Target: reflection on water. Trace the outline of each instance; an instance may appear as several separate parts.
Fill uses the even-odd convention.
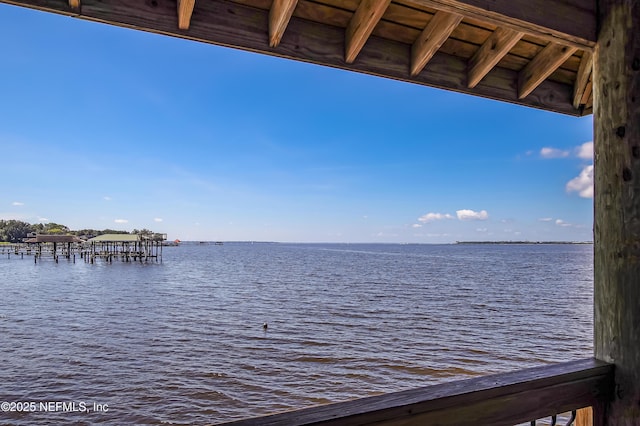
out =
[[[393,391],[590,356],[592,352],[592,247],[588,245],[308,245],[227,243],[223,245],[185,245],[165,249],[163,263],[74,263],[0,259],[0,401],[84,402],[91,412],[70,413],[65,410],[0,413],[0,424],[207,424]],[[94,403],[108,406],[106,412],[92,411]]]

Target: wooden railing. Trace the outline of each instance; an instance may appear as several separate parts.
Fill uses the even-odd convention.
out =
[[[515,425],[586,407],[602,407],[611,393],[613,378],[613,365],[590,358],[582,360],[458,381],[432,386],[281,413],[232,422],[225,425],[244,426],[284,426],[305,425],[348,426],[354,425],[401,426],[436,425],[440,426]],[[598,418],[599,409],[594,409],[593,425],[601,424]]]

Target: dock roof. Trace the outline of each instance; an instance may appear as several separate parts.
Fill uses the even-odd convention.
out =
[[[84,240],[74,235],[54,235],[42,234],[38,234],[34,237],[28,238],[24,240],[27,243],[70,243],[83,242]]]
[[[135,242],[140,241],[140,236],[137,234],[104,234],[87,240],[87,242]]]

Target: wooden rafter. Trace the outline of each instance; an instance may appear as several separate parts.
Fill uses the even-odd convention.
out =
[[[274,1],[269,13],[269,43],[270,47],[274,48],[278,46],[297,4],[298,0],[274,0]]]
[[[68,1],[70,9],[79,10],[80,8],[80,4],[81,0],[70,0]]]
[[[277,49],[269,46],[269,15],[274,0],[231,0],[201,1],[187,31],[178,29],[176,12],[177,2],[165,1],[81,0],[81,9],[73,10],[67,0],[0,0],[0,3],[7,3],[145,31],[256,52],[420,84],[578,116],[591,113],[587,103],[581,103],[579,108],[573,108],[574,84],[581,59],[588,48],[568,60],[549,78],[544,79],[531,94],[522,99],[518,98],[517,80],[527,81],[520,73],[539,52],[544,39],[534,37],[524,29],[520,31],[526,34],[500,62],[473,88],[468,88],[469,61],[496,28],[502,27],[478,19],[464,18],[449,38],[428,62],[428,67],[415,76],[411,76],[411,47],[436,12],[433,8],[422,8],[421,3],[433,0],[399,0],[390,4],[367,39],[361,41],[367,45],[357,53],[357,59],[351,63],[345,63],[345,30],[351,20],[355,26],[354,14],[361,0],[325,0],[320,7],[315,1],[299,0]],[[509,0],[527,9],[528,1],[538,2],[540,0]],[[490,0],[459,0],[471,2],[494,1]],[[460,8],[463,18],[467,12]],[[451,8],[443,12],[456,12]],[[570,4],[576,0],[565,0]],[[505,28],[514,28],[505,24]]]
[[[576,48],[550,43],[537,55],[533,59],[519,74],[518,79],[518,98],[522,99],[526,97],[537,87],[576,51]]]
[[[591,50],[595,47],[596,35],[596,19],[595,2],[580,0],[565,0],[561,2],[553,2],[553,7],[548,7],[549,1],[543,0],[526,0],[522,1],[510,0],[411,0],[417,4],[438,10],[447,11],[461,14],[466,18],[479,19],[493,24],[499,27],[511,28],[543,39],[550,42]]]
[[[468,80],[467,84],[469,88],[474,88],[490,70],[494,68],[499,61],[511,50],[524,34],[520,32],[505,28],[497,28],[469,61]]]
[[[411,76],[415,76],[419,74],[437,51],[458,25],[462,19],[462,15],[438,11],[429,22],[416,41],[413,43],[411,51]]]
[[[362,0],[355,12],[348,25],[345,32],[345,63],[353,63],[355,59],[361,50],[390,3],[391,0]]]
[[[195,0],[178,0],[177,4],[178,16],[178,25],[179,29],[184,30],[189,29],[192,13],[195,5]]]
[[[581,104],[585,104],[587,102],[583,102],[583,97],[586,91],[590,78],[592,70],[593,60],[593,56],[591,52],[587,52],[585,51],[581,60],[576,79],[574,86],[574,92],[573,105],[577,110]]]

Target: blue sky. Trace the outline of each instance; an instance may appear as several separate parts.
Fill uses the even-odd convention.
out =
[[[576,118],[395,81],[109,26],[0,4],[0,45],[3,53],[0,71],[0,140],[3,183],[0,192],[0,218],[62,223],[72,228],[151,229],[184,240],[256,240],[260,241],[441,243],[462,240],[592,240],[592,117]]]

